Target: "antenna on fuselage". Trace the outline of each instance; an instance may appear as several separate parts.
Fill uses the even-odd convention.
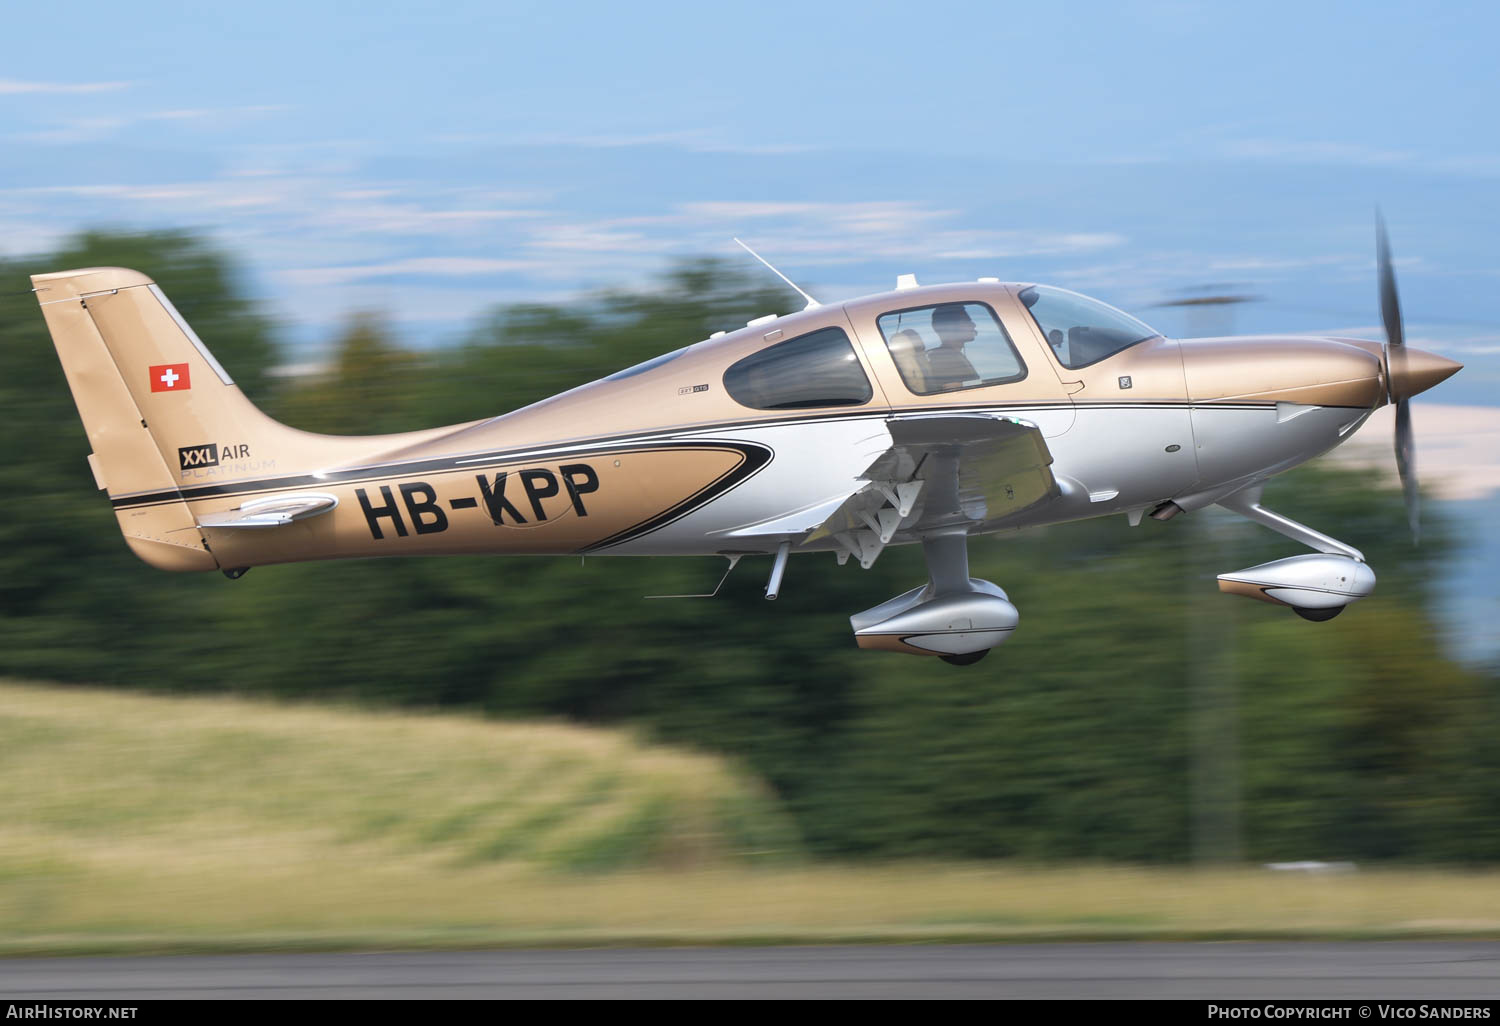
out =
[[[733,241],[743,248],[749,254],[775,274],[800,295],[808,301],[804,309],[818,308],[821,304],[793,282],[785,275],[757,253],[748,245],[738,238],[734,236]]]

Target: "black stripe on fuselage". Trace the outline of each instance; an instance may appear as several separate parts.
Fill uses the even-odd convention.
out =
[[[704,439],[682,439],[572,447],[564,453],[556,450],[516,452],[481,461],[453,457],[309,475],[231,483],[112,498],[112,506],[118,510],[209,498],[228,497],[308,487],[322,487],[373,480],[393,480],[419,475],[431,475],[473,470],[551,455],[565,455],[571,458],[598,457],[644,451],[701,448],[728,448],[739,452],[746,458],[741,465],[752,464],[755,471],[771,460],[770,448],[757,443],[734,440]]]
[[[766,446],[743,443],[723,443],[728,447],[737,449],[743,453],[745,460],[670,509],[579,550],[585,553],[619,545],[632,541],[669,525],[722,496],[751,477],[771,461],[774,453]]]
[[[1065,409],[1082,410],[1141,409],[1173,409],[1196,406],[1207,409],[1263,409],[1276,405],[1272,402],[1237,403],[1141,402],[1100,403],[1038,402],[1007,404],[963,404],[877,409],[863,408],[853,411],[748,420],[636,432],[509,450],[477,451],[421,460],[375,464],[326,472],[132,494],[110,498],[114,509],[131,509],[173,502],[246,495],[296,488],[309,488],[385,478],[396,478],[489,466],[556,455],[608,454],[636,440],[665,444],[681,441],[719,441],[712,439],[683,437],[713,431],[815,423],[833,420],[886,419],[894,415],[916,413],[983,412],[1008,413],[1029,410]]]

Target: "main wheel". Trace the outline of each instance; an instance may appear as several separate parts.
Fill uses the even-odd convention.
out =
[[[944,662],[959,666],[967,666],[976,663],[989,654],[990,649],[983,649],[976,652],[961,654],[953,654],[939,656]]]
[[[1345,607],[1340,606],[1318,609],[1292,606],[1294,610],[1299,617],[1312,622],[1324,622],[1332,619],[1341,613]]]

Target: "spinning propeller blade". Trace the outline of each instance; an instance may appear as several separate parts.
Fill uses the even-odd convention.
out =
[[[1396,389],[1396,382],[1407,377],[1407,356],[1402,319],[1386,230],[1383,219],[1377,210],[1377,261],[1381,315],[1386,336],[1385,357],[1388,398],[1396,404],[1395,453],[1414,544],[1420,540],[1420,495],[1415,463],[1409,399]]]

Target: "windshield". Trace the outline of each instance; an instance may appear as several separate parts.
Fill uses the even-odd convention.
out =
[[[1104,303],[1070,291],[1049,286],[1035,285],[1020,291],[1019,296],[1062,365],[1070,369],[1078,369],[1103,360],[1131,346],[1161,336],[1158,332],[1132,317]]]

